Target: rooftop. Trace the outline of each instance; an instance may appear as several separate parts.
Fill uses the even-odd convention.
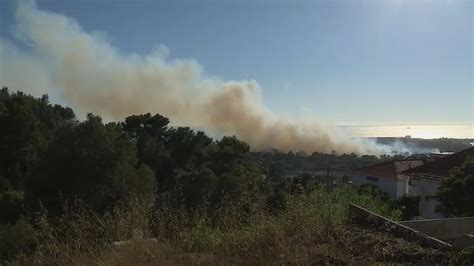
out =
[[[403,160],[395,160],[384,162],[377,164],[357,169],[355,171],[363,174],[369,176],[393,180],[397,180],[397,175],[408,169],[422,165],[425,162],[421,159],[405,159]]]
[[[433,161],[423,165],[403,171],[404,174],[415,175],[422,177],[432,178],[439,179],[443,179],[448,177],[451,170],[459,166],[470,156],[474,156],[474,147],[472,147],[461,151],[447,156],[443,158]]]

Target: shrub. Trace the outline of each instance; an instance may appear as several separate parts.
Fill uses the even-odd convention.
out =
[[[420,197],[419,195],[415,195],[405,194],[404,196],[397,200],[396,204],[401,211],[402,217],[401,215],[401,219],[406,220],[410,220],[417,216],[421,214],[420,208],[419,207]]]
[[[372,184],[364,184],[358,187],[359,194],[367,194],[375,198],[377,198],[383,201],[387,201],[386,202],[390,201],[390,198],[387,193],[378,188],[376,185]]]
[[[104,214],[101,214],[93,210],[82,201],[78,200],[64,203],[62,215],[54,217],[48,217],[48,212],[44,209],[39,214],[37,220],[37,231],[38,237],[41,241],[35,254],[27,264],[36,264],[41,261],[44,264],[70,264],[80,257],[87,259],[87,263],[98,264],[104,250],[107,250],[110,246],[111,242],[132,239],[135,231],[141,232],[145,238],[151,237],[150,220],[152,209],[150,202],[135,196],[130,196],[129,200],[118,202],[112,211]]]
[[[256,256],[260,253],[272,251],[287,253],[291,246],[300,246],[304,243],[308,243],[331,237],[340,226],[346,225],[349,204],[354,203],[365,207],[385,216],[395,219],[399,219],[400,211],[396,209],[390,204],[368,194],[360,194],[356,188],[349,187],[336,189],[331,192],[319,187],[309,195],[302,194],[288,195],[286,209],[275,214],[264,210],[258,210],[244,223],[232,224],[228,226],[214,227],[203,214],[196,216],[197,222],[193,225],[182,230],[177,236],[176,241],[182,249],[191,252],[208,252],[230,256]],[[226,219],[224,214],[221,218]]]
[[[0,218],[0,222],[7,223],[12,223],[18,219],[22,213],[23,209],[24,199],[24,193],[21,191],[6,191],[0,194],[0,211],[1,215]]]
[[[24,218],[20,218],[13,224],[0,224],[0,262],[10,260],[21,254],[27,254],[31,252],[34,248],[36,244],[36,236],[33,228]]]
[[[156,261],[163,258],[154,253],[163,245],[170,254],[165,256],[176,258],[176,254],[213,254],[218,257],[233,258],[267,258],[276,254],[285,257],[291,257],[296,252],[303,252],[308,244],[318,248],[318,243],[328,243],[341,233],[340,229],[347,224],[349,203],[354,203],[394,219],[398,219],[400,212],[387,203],[369,194],[360,193],[355,187],[336,188],[332,192],[318,186],[311,194],[287,195],[286,208],[276,213],[266,210],[264,198],[259,199],[249,208],[249,200],[254,199],[253,195],[244,195],[237,200],[232,197],[225,197],[215,211],[209,212],[205,209],[189,210],[184,206],[180,209],[167,204],[151,213],[152,206],[139,198],[118,204],[112,212],[104,214],[94,212],[81,202],[66,203],[62,216],[50,219],[44,211],[38,220],[38,237],[42,240],[35,254],[26,264],[68,264],[72,263],[99,264],[125,259],[130,262],[147,260]],[[160,239],[155,243],[149,243],[148,247],[142,247],[142,243],[137,243],[123,249],[130,253],[123,254],[121,249],[113,249],[110,242],[121,240],[130,240],[135,229],[142,231],[145,238],[154,236]],[[164,264],[171,262],[165,258]]]

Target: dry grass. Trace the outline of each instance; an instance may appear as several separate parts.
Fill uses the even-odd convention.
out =
[[[361,195],[351,188],[345,188],[330,192],[320,189],[309,195],[290,196],[287,210],[275,215],[269,213],[262,207],[243,212],[240,203],[223,204],[222,210],[209,215],[204,210],[191,213],[181,210],[163,208],[158,211],[153,211],[153,206],[148,202],[135,198],[126,203],[118,204],[112,213],[99,215],[77,201],[65,205],[64,215],[54,219],[49,218],[46,212],[42,212],[37,221],[40,243],[34,255],[21,257],[16,260],[16,264],[55,265],[131,265],[171,264],[176,265],[187,264],[246,264],[250,262],[254,264],[267,264],[275,262],[330,260],[340,247],[334,244],[347,225],[347,212],[349,203],[356,203],[393,218],[397,217],[400,213],[392,211],[388,205],[367,195]],[[118,247],[110,244],[115,241],[133,239],[137,232],[143,232],[143,238],[155,237],[157,241],[146,241],[134,240],[128,245]]]

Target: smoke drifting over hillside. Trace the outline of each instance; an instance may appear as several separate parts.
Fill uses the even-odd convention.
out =
[[[21,2],[17,8],[14,32],[20,42],[30,49],[20,49],[4,40],[0,41],[0,78],[3,84],[13,89],[25,90],[36,95],[46,92],[83,112],[91,112],[103,115],[106,119],[121,120],[128,115],[148,112],[162,114],[170,118],[174,124],[200,128],[213,135],[234,134],[246,141],[256,150],[275,148],[285,151],[293,150],[329,152],[384,153],[378,146],[366,143],[362,144],[347,138],[338,137],[331,129],[312,122],[280,119],[263,105],[259,85],[254,80],[234,81],[223,81],[219,79],[204,76],[200,66],[195,60],[166,60],[167,49],[160,48],[145,56],[131,54],[125,55],[117,50],[100,34],[86,32],[74,21],[62,15],[38,10],[34,3]]]

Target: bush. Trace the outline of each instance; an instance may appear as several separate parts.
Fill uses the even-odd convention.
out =
[[[365,207],[385,216],[395,219],[400,219],[400,212],[390,204],[368,194],[359,193],[357,189],[352,187],[334,189],[332,193],[322,188],[316,188],[310,195],[300,194],[288,196],[285,210],[280,211],[276,214],[262,210],[255,211],[246,222],[228,226],[214,227],[205,216],[197,216],[194,224],[190,223],[190,227],[182,228],[175,241],[181,245],[182,249],[189,252],[209,252],[226,256],[254,256],[271,250],[283,253],[290,252],[288,248],[294,246],[300,246],[304,243],[310,243],[331,237],[339,228],[347,223],[349,203],[354,203]]]
[[[21,191],[6,191],[0,194],[0,212],[1,214],[0,219],[0,223],[12,223],[16,221],[20,216],[22,214],[24,201],[24,193]]]
[[[378,188],[376,185],[372,184],[364,184],[360,186],[359,185],[358,190],[359,194],[366,194],[379,199],[386,202],[390,201],[390,198],[387,193]]]
[[[348,223],[347,215],[350,202],[357,204],[394,219],[398,219],[400,213],[389,204],[368,194],[362,194],[354,187],[337,188],[332,191],[319,187],[309,194],[287,195],[286,208],[276,213],[267,211],[264,204],[257,204],[252,208],[248,208],[248,200],[253,199],[253,195],[244,196],[237,201],[231,197],[225,197],[219,208],[213,213],[199,209],[193,212],[169,206],[160,208],[152,212],[153,206],[139,198],[116,205],[112,212],[104,214],[95,212],[79,201],[65,204],[63,215],[54,218],[48,217],[44,211],[38,220],[38,237],[41,241],[35,254],[20,262],[27,264],[68,264],[72,263],[85,264],[95,263],[102,264],[109,262],[127,260],[131,263],[150,259],[151,263],[163,260],[163,264],[177,263],[166,258],[175,258],[179,254],[196,252],[230,258],[240,257],[253,258],[264,257],[268,258],[269,254],[278,254],[284,256],[290,256],[300,248],[304,248],[309,243],[329,243],[342,231],[338,230]],[[112,250],[109,244],[114,241],[131,239],[135,230],[140,230],[146,238],[156,236],[160,241],[147,243],[148,247],[143,247],[140,241],[123,249],[131,253],[122,254],[122,248]],[[164,257],[160,257],[163,252],[170,252]],[[261,202],[266,202],[262,197]]]
[[[401,211],[402,214],[401,219],[406,220],[410,220],[420,215],[421,213],[419,206],[420,199],[420,195],[415,195],[405,194],[404,196],[397,200],[396,204]]]
[[[20,218],[13,224],[0,224],[0,262],[10,260],[21,254],[27,254],[31,252],[35,247],[36,243],[36,239],[35,232],[32,226],[24,219]]]
[[[150,222],[152,211],[152,206],[145,196],[145,199],[136,196],[132,196],[126,201],[122,201],[117,203],[112,211],[104,214],[101,214],[88,207],[83,201],[77,200],[65,203],[63,209],[63,215],[55,217],[48,217],[45,210],[38,216],[38,236],[42,241],[37,253],[33,259],[33,263],[41,261],[47,264],[71,264],[78,256],[89,258],[89,262],[98,263],[97,259],[111,242],[132,239],[135,232],[140,232],[146,239],[151,236]]]

